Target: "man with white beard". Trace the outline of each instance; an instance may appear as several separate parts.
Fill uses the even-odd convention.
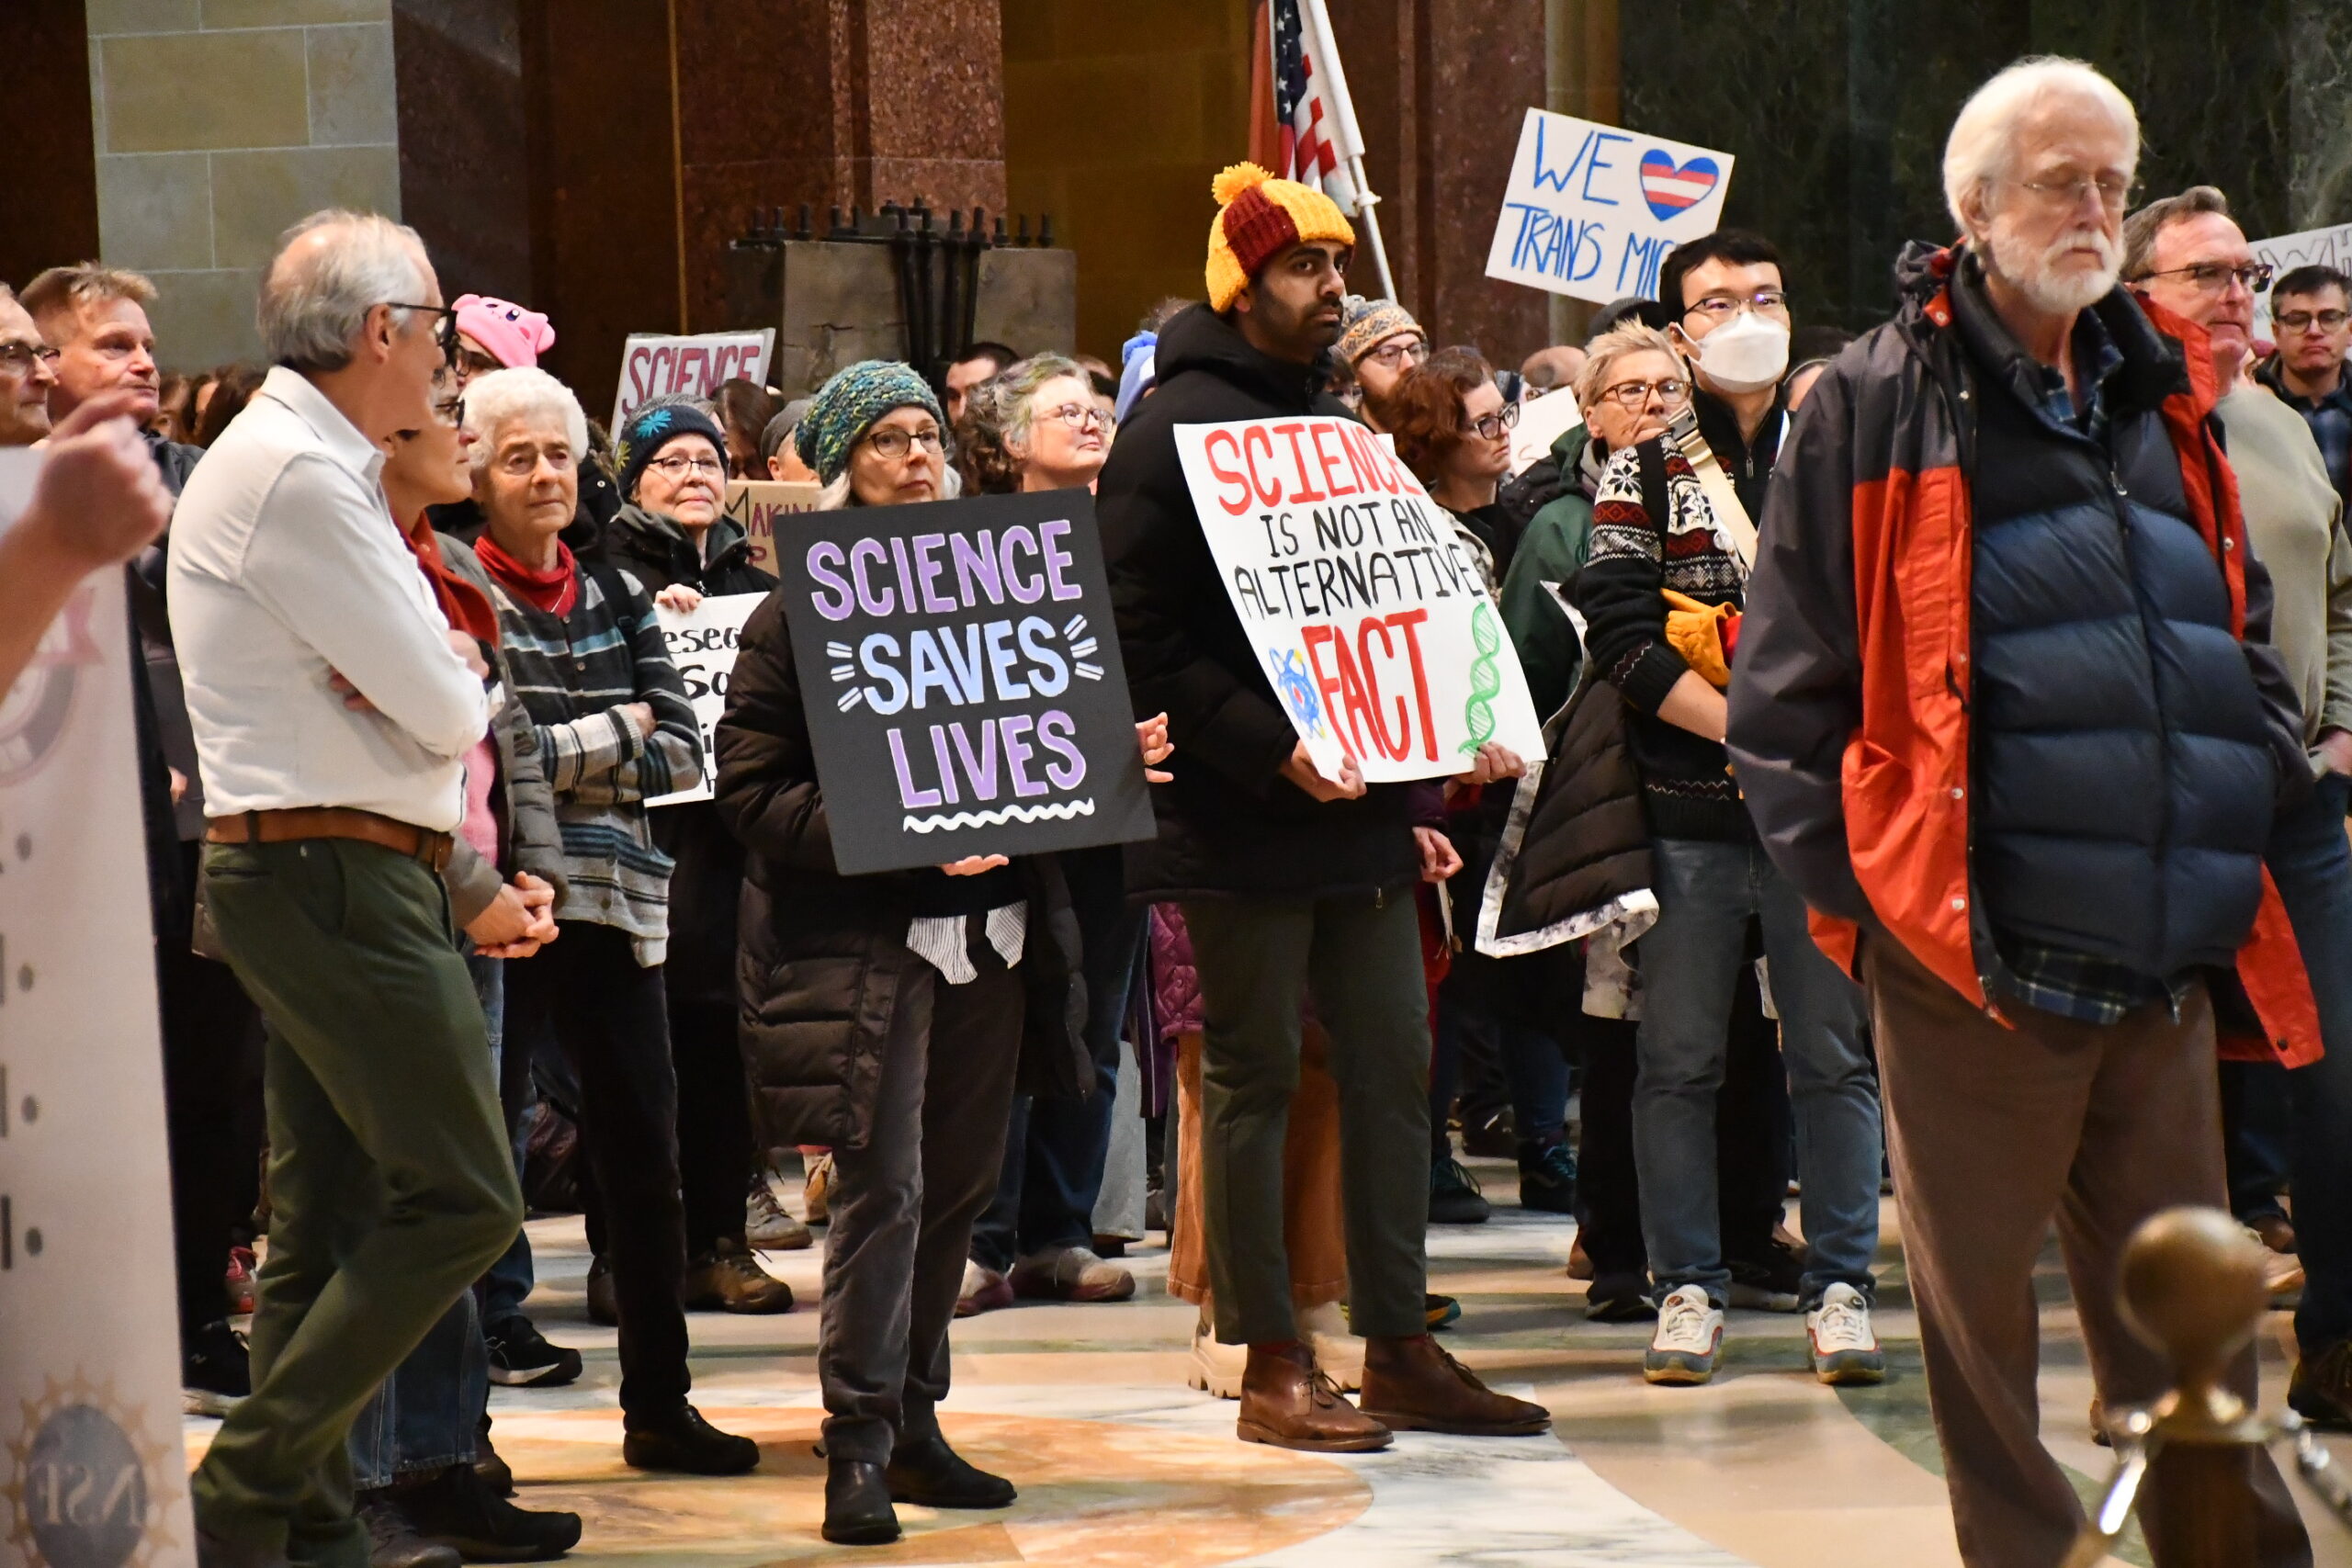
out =
[[[2175,1204],[2224,1205],[2214,1053],[2240,1021],[2291,1064],[2317,1049],[2312,987],[2261,859],[2273,816],[2312,788],[2296,694],[2267,638],[2270,602],[2217,435],[2213,364],[2199,328],[2118,288],[2120,227],[2139,152],[2135,111],[2112,82],[2080,62],[2034,58],[1996,75],[1961,110],[1944,152],[1945,196],[1964,241],[1906,254],[1902,311],[1842,354],[1804,401],[1768,502],[1729,692],[1728,749],[1765,847],[1813,908],[1816,938],[1863,981],[1871,1010],[1911,1285],[1962,1559],[1977,1568],[2060,1562],[2085,1517],[2063,1468],[2040,1444],[2034,1262],[2054,1216],[2099,1393],[2110,1411],[2153,1400],[2169,1370],[2120,1323],[2115,1292],[2121,1246],[2143,1218]],[[2267,1455],[2231,1458],[2256,1505],[2241,1521],[2186,1518],[2177,1449],[2158,1457],[2139,1496],[2154,1562],[2310,1563],[2310,1545]],[[2233,1365],[2229,1385],[2251,1402],[2256,1373],[2250,1351]]]

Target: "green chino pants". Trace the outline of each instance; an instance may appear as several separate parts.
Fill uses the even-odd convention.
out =
[[[368,1536],[355,1518],[346,1433],[375,1389],[513,1240],[523,1216],[480,1006],[455,940],[442,879],[420,861],[364,841],[322,839],[272,844],[206,846],[208,900],[231,965],[266,1017],[266,1089],[272,1218],[251,1335],[254,1393],[225,1419],[192,1483],[199,1528],[217,1539],[328,1568],[367,1568]]]
[[[1283,1204],[1288,1107],[1299,1078],[1303,1009],[1308,998],[1329,1037],[1329,1070],[1339,1089],[1343,1203],[1351,1325],[1363,1337],[1408,1337],[1426,1333],[1425,1307],[1430,1033],[1417,911],[1408,893],[1295,899],[1241,898],[1188,901],[1182,909],[1195,960],[1204,1011],[1201,1149],[1204,1229],[1216,1337],[1226,1344],[1270,1344],[1296,1338]]]

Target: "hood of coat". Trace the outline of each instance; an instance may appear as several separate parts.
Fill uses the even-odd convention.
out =
[[[614,518],[607,536],[615,549],[632,556],[668,562],[679,575],[698,577],[736,563],[736,557],[748,557],[748,536],[739,525],[722,514],[709,525],[707,560],[678,520],[632,503],[624,503]]]
[[[1306,412],[1327,387],[1331,362],[1327,353],[1309,367],[1277,359],[1252,346],[1232,321],[1214,311],[1204,301],[1178,314],[1163,327],[1154,351],[1158,383],[1162,389],[1184,371],[1203,371],[1227,381],[1256,400]]]

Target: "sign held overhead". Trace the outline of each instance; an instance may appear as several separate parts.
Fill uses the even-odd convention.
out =
[[[1717,229],[1735,160],[1731,154],[1532,108],[1527,114],[1489,254],[1487,276],[1602,303],[1627,296],[1656,297],[1660,263],[1675,246]]]
[[[707,400],[724,381],[742,377],[763,386],[775,338],[775,328],[686,335],[631,334],[626,344],[610,431],[617,437],[626,421],[646,403],[658,397],[682,392]]]

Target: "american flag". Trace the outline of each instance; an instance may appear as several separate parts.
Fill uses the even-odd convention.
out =
[[[1273,174],[1320,188],[1348,215],[1359,213],[1358,194],[1347,160],[1363,155],[1362,139],[1341,96],[1333,91],[1336,52],[1323,31],[1319,6],[1305,6],[1301,0],[1267,0],[1273,118],[1279,138]]]

